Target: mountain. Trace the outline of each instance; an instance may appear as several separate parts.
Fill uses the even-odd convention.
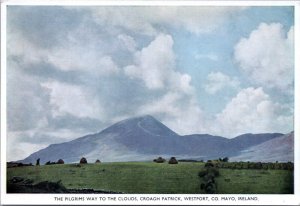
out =
[[[230,156],[240,152],[241,151],[252,146],[254,146],[270,140],[283,135],[284,134],[278,133],[273,133],[255,134],[248,133],[236,137],[230,140],[231,151]]]
[[[66,162],[78,162],[81,157],[86,157],[88,161],[93,162],[97,159],[104,161],[140,161],[151,160],[159,156],[163,156],[167,158],[171,156],[176,156],[177,158],[200,159],[205,160],[228,156],[237,156],[241,150],[275,138],[283,135],[278,133],[270,134],[247,134],[239,136],[233,139],[229,139],[219,136],[214,136],[207,134],[198,134],[181,136],[176,133],[151,116],[147,115],[145,116],[132,118],[121,121],[105,129],[98,133],[81,137],[68,142],[57,144],[53,144],[32,154],[20,162],[29,163],[35,163],[36,159],[40,158],[42,163],[49,161],[56,161],[61,158]]]
[[[281,162],[287,162],[289,161],[294,162],[294,132],[291,132],[291,133],[278,137],[262,143],[258,145],[242,150],[240,154],[234,157],[231,157],[231,160],[238,161],[242,160],[245,161],[251,161],[272,162],[278,161]]]

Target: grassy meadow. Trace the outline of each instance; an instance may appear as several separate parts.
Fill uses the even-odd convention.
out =
[[[83,164],[79,167],[74,164],[50,165],[7,168],[7,178],[10,179],[15,176],[33,180],[35,184],[42,181],[49,181],[56,182],[60,180],[63,185],[69,189],[79,189],[88,188],[96,190],[101,190],[139,194],[191,194],[206,193],[199,188],[203,180],[198,176],[198,172],[204,168],[204,163],[198,162],[181,162],[176,165],[172,165],[165,163],[143,162],[122,162],[118,163]],[[293,193],[293,171],[285,170],[225,169],[219,169],[220,176],[216,178],[217,190],[217,194],[284,194]]]

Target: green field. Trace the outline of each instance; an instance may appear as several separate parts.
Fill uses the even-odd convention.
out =
[[[176,165],[172,165],[165,163],[160,164],[151,162],[128,162],[124,163],[112,163],[90,164],[82,165],[79,167],[74,164],[56,165],[50,165],[26,167],[7,168],[7,178],[10,179],[15,176],[31,179],[36,183],[43,181],[51,181],[56,182],[60,180],[65,187],[69,189],[77,189],[88,188],[96,190],[103,190],[127,193],[132,193],[139,194],[143,193],[152,194],[190,194],[205,193],[200,188],[200,184],[202,183],[202,179],[198,177],[198,172],[204,168],[204,163],[197,162],[191,163],[180,163]],[[219,169],[221,175],[216,178],[217,190],[217,194],[284,194],[293,192],[293,171],[285,170],[224,169]]]

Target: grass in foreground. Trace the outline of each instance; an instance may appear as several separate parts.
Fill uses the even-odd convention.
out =
[[[293,179],[293,171],[283,170],[262,170],[264,169],[257,170],[253,169],[249,170],[245,169],[220,169],[220,175],[217,179],[217,187],[218,193],[223,194],[250,194],[248,193],[255,194],[289,194],[293,193],[293,186],[294,188]]]
[[[204,163],[180,163],[177,165],[172,165],[165,163],[160,164],[151,162],[126,162],[124,163],[107,163],[82,165],[79,168],[72,164],[9,168],[7,170],[7,178],[9,179],[15,176],[31,179],[36,183],[43,181],[51,181],[56,182],[60,179],[65,187],[71,189],[75,189],[90,188],[96,190],[103,190],[127,193],[144,194],[190,194],[205,193],[200,188],[201,180],[198,176],[198,172],[203,169]],[[293,193],[293,172],[286,170],[251,170],[243,169],[239,170],[225,169],[220,169],[220,177],[216,178],[217,184],[217,193],[222,194],[276,194]]]

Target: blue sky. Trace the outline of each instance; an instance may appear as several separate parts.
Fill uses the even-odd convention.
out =
[[[179,134],[208,133],[232,138],[243,133],[279,132],[286,133],[293,130],[293,107],[294,58],[293,54],[294,38],[294,7],[200,7],[128,7],[30,6],[9,6],[7,10],[7,70],[8,154],[18,151],[14,158],[19,159],[50,144],[68,141],[86,134],[97,132],[120,120],[136,116],[150,114]]]
[[[225,22],[223,26],[216,29],[214,33],[203,34],[196,36],[185,31],[174,31],[174,38],[178,39],[173,47],[178,55],[178,68],[182,68],[182,71],[187,73],[196,78],[192,83],[197,89],[199,92],[198,100],[208,99],[208,101],[204,101],[202,106],[211,111],[212,112],[219,112],[223,109],[225,102],[215,101],[218,99],[223,97],[224,93],[217,95],[207,97],[207,94],[201,90],[203,82],[211,71],[221,71],[230,76],[237,76],[242,84],[243,87],[251,86],[251,82],[248,82],[248,78],[238,69],[239,65],[236,65],[232,58],[233,48],[239,41],[241,37],[248,37],[252,30],[255,30],[262,21],[269,24],[276,22],[280,22],[284,28],[283,30],[287,33],[294,23],[293,18],[293,7],[288,7],[284,8],[280,7],[251,7],[238,15],[230,18]],[[206,54],[210,55],[216,59],[204,58],[194,58],[200,54],[204,55]],[[222,91],[228,93],[224,95],[234,97],[235,91]],[[210,100],[214,97],[213,101]]]

